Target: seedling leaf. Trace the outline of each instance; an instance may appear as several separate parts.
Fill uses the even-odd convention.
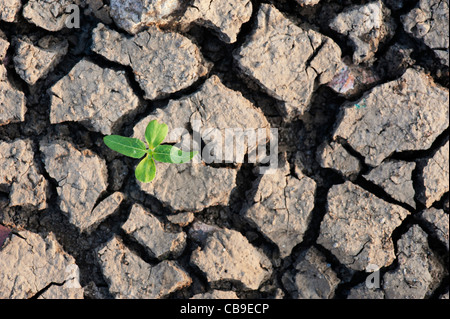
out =
[[[152,120],[147,126],[145,133],[145,138],[150,149],[147,149],[144,141],[134,138],[125,137],[117,135],[104,136],[104,143],[111,149],[124,155],[134,158],[140,159],[145,156],[137,166],[135,170],[135,175],[138,180],[144,183],[149,183],[156,177],[156,169],[155,160],[166,163],[172,163],[179,164],[188,162],[199,152],[185,152],[171,145],[160,145],[164,140],[168,133],[168,126],[165,124],[159,124],[156,120]]]
[[[138,139],[134,138],[125,137],[117,135],[104,136],[104,142],[109,148],[126,156],[139,159],[146,155],[146,148],[145,143]]]
[[[138,165],[136,168],[135,173],[136,178],[140,181],[144,183],[148,183],[152,181],[155,177],[156,175],[156,167],[153,158],[147,155]]]
[[[153,152],[153,158],[157,161],[165,163],[172,163],[179,164],[189,162],[198,152],[185,152],[173,146],[169,145],[158,145]]]
[[[145,132],[145,137],[147,142],[150,149],[154,149],[155,148],[163,142],[166,137],[168,133],[168,126],[165,124],[160,124],[156,121],[158,120],[152,120],[148,125]]]

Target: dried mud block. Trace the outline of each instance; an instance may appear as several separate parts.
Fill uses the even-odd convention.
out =
[[[90,232],[93,230],[102,222],[109,216],[114,213],[119,209],[120,205],[124,199],[123,193],[115,192],[100,202],[92,211],[88,218],[81,220],[78,226],[82,231],[86,232]]]
[[[377,86],[355,103],[347,104],[340,113],[333,136],[334,141],[344,139],[353,149],[364,157],[366,164],[376,167],[382,163],[384,159],[397,152],[428,149],[439,135],[449,126],[449,110],[448,106],[449,94],[448,89],[435,84],[430,77],[413,69],[408,69],[402,77],[396,80]]]
[[[124,231],[147,249],[151,256],[161,260],[170,257],[176,258],[182,253],[186,245],[186,234],[183,232],[174,233],[165,231],[164,226],[157,218],[143,208],[142,206],[135,204],[132,208],[129,218],[122,227]]]
[[[257,16],[257,22],[252,33],[243,45],[234,52],[234,58],[241,73],[256,82],[269,95],[283,102],[280,111],[285,117],[290,118],[302,115],[308,107],[312,95],[316,88],[316,83],[321,84],[328,83],[342,66],[341,57],[341,51],[338,45],[329,38],[315,31],[301,28],[290,21],[272,5],[262,4]]]
[[[368,288],[365,282],[362,283],[350,289],[347,299],[368,299],[372,300],[379,299],[384,299],[385,295],[383,290],[378,288]]]
[[[10,44],[7,40],[5,36],[5,38],[2,37],[2,33],[0,30],[0,64],[1,64],[3,60],[6,56],[8,48],[9,48]]]
[[[428,47],[434,51],[436,55],[444,65],[449,66],[449,0],[420,0],[415,8],[401,18],[405,31],[409,33],[418,39],[421,39]]]
[[[345,265],[351,269],[362,271],[372,264],[382,267],[390,265],[395,260],[394,247],[391,237],[393,232],[410,213],[402,207],[388,203],[350,182],[342,184],[333,186],[328,193],[328,199],[327,212],[320,226],[320,233],[317,243],[325,247]]]
[[[22,36],[23,37],[16,38],[14,42],[15,50],[14,63],[17,74],[26,82],[30,85],[34,85],[38,80],[46,76],[61,60],[68,53],[68,44],[67,40],[52,36],[47,36],[37,39],[36,37]]]
[[[125,246],[117,237],[113,237],[111,240],[97,250],[100,266],[109,285],[109,292],[117,299],[159,299],[168,295],[173,292],[188,286],[192,283],[192,280],[186,272],[180,267],[176,261],[163,261],[154,266],[147,263]]]
[[[74,258],[66,253],[57,241],[53,233],[50,233],[44,238],[37,234],[26,231],[21,231],[16,235],[12,235],[10,240],[0,251],[0,299],[24,299],[32,297],[45,288],[52,284],[49,289],[39,298],[50,299],[83,299],[83,289],[79,284],[77,276],[79,270]]]
[[[88,150],[78,151],[71,143],[64,141],[57,141],[53,142],[41,142],[40,148],[44,156],[43,162],[48,173],[57,183],[58,203],[61,210],[68,214],[69,221],[76,226],[82,231],[98,221],[91,213],[98,198],[107,188],[107,170],[105,161],[90,151]]]
[[[425,189],[423,193],[419,195],[419,200],[423,203],[429,208],[435,201],[440,200],[445,193],[449,191],[449,142],[448,142],[437,151],[433,157],[428,160],[427,164],[423,170],[423,178]]]
[[[293,270],[293,274],[286,273],[282,279],[284,285],[288,291],[292,294],[295,299],[332,299],[335,293],[335,291],[340,281],[337,275],[326,261],[325,256],[315,248],[311,247],[300,255],[294,264],[295,270]]]
[[[347,36],[350,43],[354,49],[353,62],[357,64],[370,61],[374,56],[378,50],[380,43],[386,42],[390,40],[394,34],[396,26],[394,21],[390,17],[390,10],[383,5],[381,0],[370,3],[351,7],[346,9],[333,20],[330,25],[331,29],[343,35]]]
[[[15,22],[17,19],[18,14],[22,6],[22,1],[20,0],[2,0],[0,4],[0,20],[2,20],[8,22]]]
[[[223,168],[215,168],[201,164],[189,163],[176,165],[172,164],[158,163],[156,176],[152,183],[144,183],[138,182],[140,188],[145,192],[155,197],[168,207],[174,211],[183,211],[198,212],[209,206],[224,205],[228,205],[231,193],[235,186],[237,172],[235,169]],[[166,191],[170,185],[176,185],[176,191]]]
[[[74,121],[79,122],[91,130],[100,132],[106,135],[110,134],[122,124],[124,117],[134,114],[139,108],[140,104],[139,99],[134,93],[128,82],[127,78],[123,72],[101,67],[93,63],[86,60],[82,60],[73,67],[69,74],[64,77],[53,86],[49,90],[51,100],[50,121],[53,124],[69,121]]]
[[[110,0],[110,13],[111,17],[118,26],[129,33],[136,34],[148,25],[157,25],[169,23],[173,19],[173,15],[183,8],[184,1],[180,0]]]
[[[427,234],[417,225],[413,225],[400,239],[397,244],[398,248],[397,256],[399,265],[397,269],[386,273],[383,279],[383,288],[385,293],[386,299],[421,299],[429,297],[434,290],[439,284],[444,274],[444,269],[433,252],[429,249],[427,238]]]
[[[194,0],[187,9],[181,22],[182,24],[194,21],[196,23],[211,29],[216,32],[221,40],[227,43],[232,43],[236,42],[239,33],[242,25],[250,20],[252,13],[253,6],[251,0]]]
[[[221,230],[218,226],[212,225],[207,224],[200,221],[195,221],[189,229],[189,237],[198,243],[205,244],[206,240],[213,232]]]
[[[24,5],[23,12],[23,16],[31,23],[48,31],[56,32],[61,30],[66,26],[66,22],[70,17],[73,12],[72,7],[77,5],[77,0],[30,0]]]
[[[247,239],[238,232],[233,230],[222,229],[213,232],[208,236],[203,247],[196,250],[192,253],[190,261],[206,274],[208,281],[213,287],[215,283],[222,281],[229,281],[238,282],[243,285],[244,289],[256,290],[271,275],[272,267],[270,260],[249,243]]]
[[[393,198],[399,201],[407,204],[414,208],[416,207],[415,200],[414,201],[415,192],[412,179],[412,173],[416,166],[415,162],[393,161],[384,162],[365,176],[368,180],[381,187]]]
[[[108,28],[100,23],[93,32],[93,45],[92,50],[110,60],[132,68],[136,80],[145,93],[145,98],[151,100],[165,97],[188,87],[207,74],[208,66],[203,58],[199,49],[193,42],[179,33],[166,31],[153,27],[130,38]]]
[[[9,206],[30,206],[40,210],[47,208],[47,200],[48,181],[38,171],[34,162],[34,153],[32,149],[32,142],[29,140],[16,140],[10,143],[6,142],[0,142],[0,188],[4,191],[9,193]]]
[[[317,159],[321,167],[327,168],[331,168],[337,170],[345,176],[350,176],[355,175],[359,173],[362,167],[360,162],[357,158],[353,156],[340,144],[336,142],[332,142],[330,143],[324,143],[318,148],[317,155]]]
[[[4,65],[0,64],[0,126],[9,124],[14,123],[23,122],[25,119],[25,114],[27,110],[26,105],[26,99],[24,93],[11,85],[7,78],[7,73],[6,69]]]
[[[432,230],[439,240],[449,249],[449,215],[444,212],[444,210],[434,208],[430,208],[422,212],[421,218],[426,221],[431,225]]]
[[[172,215],[167,215],[167,218],[171,223],[176,224],[182,227],[186,227],[187,226],[193,222],[195,217],[194,213],[190,212],[185,212],[187,213],[180,213]]]
[[[286,161],[279,170],[274,174],[267,174],[261,175],[255,180],[253,188],[249,193],[254,194],[247,204],[242,210],[241,214],[259,229],[261,233],[277,245],[280,251],[280,257],[283,258],[291,254],[292,249],[301,242],[309,224],[314,203],[314,198],[316,186],[315,181],[299,172],[299,176],[291,176],[289,170],[289,165]]]

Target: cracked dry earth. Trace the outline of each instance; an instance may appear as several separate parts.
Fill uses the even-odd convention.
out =
[[[449,57],[449,0],[350,1],[312,0],[0,0],[0,298],[320,298],[399,299],[449,298]],[[273,174],[260,174],[261,164],[236,163],[157,164],[157,178],[150,184],[142,184],[133,177],[137,162],[109,150],[101,139],[109,133],[142,138],[147,123],[154,118],[169,124],[169,129],[184,127],[192,134],[195,119],[211,128],[277,128],[279,133],[279,169]],[[80,28],[67,28],[66,21],[74,4],[80,9]],[[366,285],[366,278],[379,268],[379,285]],[[169,137],[168,143],[180,142]]]

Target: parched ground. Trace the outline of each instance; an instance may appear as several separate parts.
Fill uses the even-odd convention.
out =
[[[0,2],[0,298],[197,298],[402,299],[447,298],[449,294],[449,0],[362,1],[300,0],[5,0]],[[169,130],[185,127],[187,136],[203,133],[197,124],[223,132],[228,128],[278,130],[278,169],[261,174],[266,163],[205,160],[181,165],[157,164],[157,176],[151,184],[138,183],[133,173],[138,161],[113,152],[104,145],[103,136],[113,134],[143,138],[146,125],[153,118],[168,124]],[[258,147],[269,148],[268,140],[258,140]],[[181,142],[169,136],[167,143]]]

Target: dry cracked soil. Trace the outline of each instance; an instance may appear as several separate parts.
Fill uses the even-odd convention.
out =
[[[449,299],[449,0],[126,0],[0,0],[0,299],[84,299],[188,299],[348,299]],[[183,127],[183,138],[170,135],[165,142],[173,144],[201,134],[200,155],[191,163],[177,165],[157,163],[157,176],[151,184],[137,181],[133,172],[138,162],[107,149],[102,137],[113,134],[143,139],[147,123],[155,119],[167,123],[170,132]],[[229,129],[278,131],[278,139],[258,139],[253,147],[249,141],[242,158],[223,159],[213,137]],[[271,151],[270,158],[278,161],[277,170],[265,170],[268,161],[250,161],[255,149]],[[224,153],[233,155],[233,147],[245,141],[242,134],[233,145],[225,142]]]

